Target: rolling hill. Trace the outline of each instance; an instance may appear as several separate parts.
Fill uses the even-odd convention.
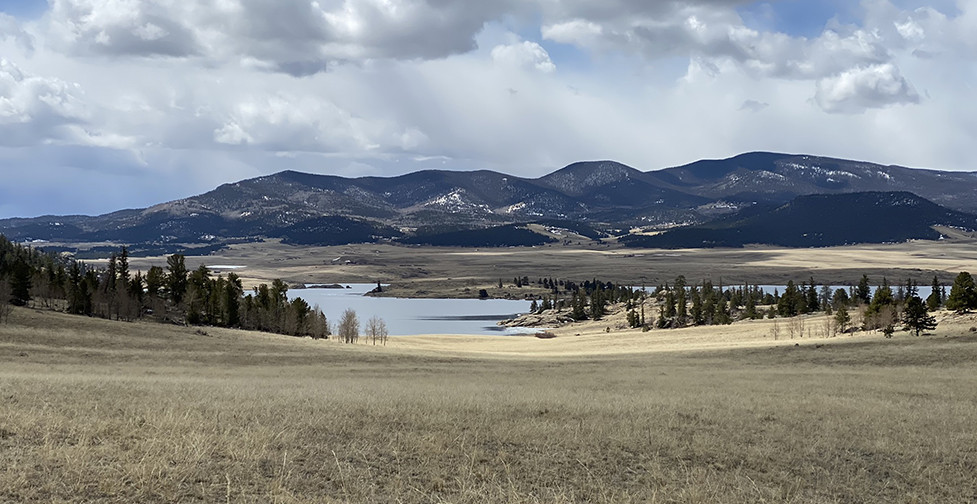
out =
[[[953,211],[977,213],[977,173],[924,170],[813,156],[767,153],[750,153],[723,160],[707,160],[655,171],[642,171],[614,161],[578,162],[534,180],[490,171],[425,170],[396,177],[348,178],[288,171],[227,184],[201,195],[139,209],[124,210],[100,216],[52,216],[0,220],[0,232],[12,240],[75,243],[105,242],[139,244],[147,249],[192,244],[213,244],[278,237],[289,243],[320,244],[401,240],[412,241],[439,234],[548,221],[573,222],[605,233],[633,228],[667,229],[682,225],[702,225],[722,216],[784,204],[805,195],[908,191]],[[810,234],[827,233],[813,229]]]
[[[706,224],[674,229],[652,236],[633,235],[621,238],[628,246],[663,248],[738,247],[748,244],[763,244],[793,247],[816,247],[866,243],[898,242],[917,239],[940,240],[941,235],[933,226],[945,226],[977,229],[977,216],[945,208],[909,192],[864,192],[844,194],[823,194],[800,196],[784,205],[750,209]]]

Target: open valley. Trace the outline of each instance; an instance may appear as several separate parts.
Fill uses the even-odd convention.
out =
[[[728,285],[757,284],[784,284],[789,280],[801,281],[811,277],[823,284],[845,285],[855,282],[865,273],[878,282],[885,276],[892,282],[901,282],[910,277],[926,286],[935,274],[948,284],[959,271],[977,271],[977,241],[967,236],[952,240],[860,245],[819,248],[787,248],[760,246],[737,249],[634,249],[592,243],[482,249],[361,244],[325,247],[297,247],[272,242],[234,245],[212,256],[187,257],[190,268],[200,264],[244,266],[233,271],[251,285],[280,277],[291,284],[344,283],[391,283],[387,294],[408,297],[476,297],[479,288],[492,289],[500,278],[507,281],[516,276],[545,277],[578,281],[594,278],[626,284],[654,286],[671,281],[680,274],[691,280],[708,279]],[[165,265],[165,258],[132,259],[133,268],[145,270],[152,265]],[[506,289],[502,292],[488,291],[495,297],[523,297],[526,291]]]
[[[606,333],[596,326],[552,339],[477,336],[392,338],[387,347],[218,329],[115,322],[17,308],[0,331],[0,459],[0,502],[534,502],[970,502],[977,498],[977,333],[969,332],[977,318],[945,314],[936,333],[918,339],[901,332],[889,341],[877,334],[774,341],[760,322],[667,331]]]

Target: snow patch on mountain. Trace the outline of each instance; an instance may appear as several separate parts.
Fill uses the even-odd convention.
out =
[[[450,213],[493,213],[489,206],[471,201],[467,197],[467,192],[462,188],[454,188],[452,191],[428,201],[423,204],[424,207],[438,207]]]

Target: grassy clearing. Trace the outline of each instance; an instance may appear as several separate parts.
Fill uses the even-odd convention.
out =
[[[401,346],[377,348],[208,329],[205,335],[184,327],[117,323],[17,309],[0,337],[0,502],[763,502],[974,502],[977,498],[977,339],[964,328],[926,338],[827,340],[819,346],[768,346],[692,352],[668,351],[597,357],[485,357],[460,351],[453,354]]]

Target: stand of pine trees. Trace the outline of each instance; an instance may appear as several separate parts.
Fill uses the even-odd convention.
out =
[[[94,268],[84,263],[11,242],[0,234],[0,303],[51,309],[74,314],[117,320],[154,319],[162,322],[181,323],[259,330],[297,336],[329,337],[329,326],[324,314],[300,298],[288,300],[286,283],[276,279],[270,287],[263,284],[246,295],[239,277],[233,273],[211,277],[209,270],[203,265],[191,272],[186,269],[184,256],[178,254],[168,257],[166,270],[155,265],[145,274],[130,271],[128,250],[123,246],[118,254],[112,254],[105,269]]]
[[[609,305],[623,302],[628,326],[635,328],[678,328],[692,326],[729,324],[736,320],[784,317],[788,318],[817,313],[828,314],[832,333],[846,332],[850,329],[878,330],[890,338],[900,323],[908,330],[917,335],[935,328],[936,320],[928,313],[945,307],[959,311],[977,309],[977,288],[969,274],[963,272],[954,283],[954,288],[947,297],[946,288],[934,276],[931,294],[923,301],[919,296],[916,282],[912,280],[894,287],[883,277],[881,286],[873,290],[871,280],[864,274],[855,285],[833,290],[827,285],[820,285],[812,278],[798,283],[789,280],[782,294],[776,288],[772,293],[763,291],[758,285],[727,286],[715,285],[709,280],[690,284],[681,274],[670,284],[659,285],[653,293],[595,279],[579,283],[567,280],[539,279],[534,282],[552,292],[533,302],[532,312],[540,313],[550,310],[567,311],[573,320],[599,320],[605,316]],[[646,303],[649,310],[657,306],[657,317],[652,321],[645,320]],[[531,282],[525,277],[515,279],[519,286],[528,286]],[[858,323],[853,319],[852,312],[860,316]]]

